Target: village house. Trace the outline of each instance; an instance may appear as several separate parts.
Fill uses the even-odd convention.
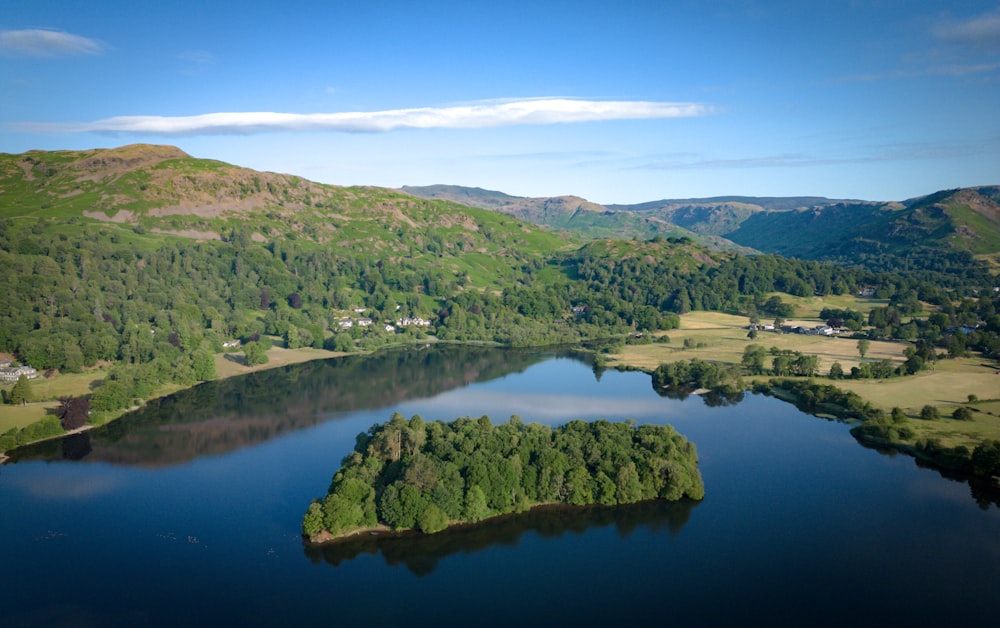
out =
[[[11,362],[0,362],[0,381],[9,382],[16,382],[22,376],[31,379],[38,377],[38,373],[36,369],[30,366],[11,366]]]
[[[360,327],[367,327],[373,324],[373,320],[370,318],[359,318],[357,321],[357,325]]]
[[[345,318],[338,321],[338,325],[343,329],[348,329],[353,327],[353,321]]]
[[[241,346],[241,341],[238,339],[232,339],[222,343],[222,346],[224,349],[229,348],[237,348]]]
[[[430,321],[425,320],[418,316],[416,317],[405,317],[397,320],[396,324],[398,327],[417,326],[429,326],[431,325]]]

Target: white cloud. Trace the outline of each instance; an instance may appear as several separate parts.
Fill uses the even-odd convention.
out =
[[[495,102],[448,107],[403,109],[371,112],[352,112],[307,114],[262,112],[211,113],[192,116],[120,116],[87,123],[24,123],[16,125],[19,130],[33,132],[154,134],[159,135],[198,135],[243,134],[290,131],[385,132],[401,129],[479,128],[632,119],[655,119],[700,116],[712,113],[712,108],[706,104],[638,101],[600,101],[565,99],[529,99],[499,103]]]
[[[933,33],[937,38],[949,42],[977,47],[994,48],[1000,47],[1000,10],[964,20],[954,20],[940,24],[933,29]]]
[[[47,57],[84,54],[89,55],[95,55],[103,52],[104,46],[97,41],[80,36],[56,30],[36,29],[27,29],[23,30],[6,30],[0,31],[0,50],[19,55],[42,57]]]

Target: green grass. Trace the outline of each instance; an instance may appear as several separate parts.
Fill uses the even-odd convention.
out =
[[[660,364],[680,360],[697,359],[737,364],[741,363],[744,349],[751,344],[757,344],[769,349],[773,347],[819,356],[819,373],[826,374],[833,362],[839,362],[845,371],[861,363],[855,339],[761,332],[754,341],[747,337],[747,318],[715,312],[692,312],[681,317],[681,327],[665,333],[671,340],[669,344],[627,345],[617,354],[610,356],[612,360],[635,367],[652,370]],[[894,342],[872,341],[865,361],[889,360],[898,365],[904,361],[903,352],[907,344]],[[695,346],[687,348],[683,345],[688,338]]]
[[[107,375],[103,369],[97,369],[73,374],[59,374],[50,378],[40,377],[29,380],[35,401],[55,401],[64,396],[77,396],[89,394],[95,385]],[[0,406],[0,414],[4,409],[10,406]],[[4,385],[5,389],[9,390],[13,385]]]
[[[56,404],[52,403],[32,403],[34,404],[13,406],[9,405],[0,405],[0,435],[13,428],[22,428],[35,422],[39,421],[46,416],[49,409],[54,408]]]
[[[945,447],[967,446],[970,450],[985,439],[1000,439],[1000,377],[997,373],[1000,364],[977,358],[962,358],[936,361],[930,369],[914,375],[883,380],[817,379],[854,393],[888,413],[893,407],[901,407],[911,420],[906,425],[915,431],[911,443],[936,437]],[[610,356],[611,362],[652,371],[661,363],[693,358],[736,364],[741,363],[743,351],[748,344],[755,343],[768,348],[774,346],[819,356],[819,372],[824,375],[835,360],[847,371],[860,362],[855,340],[791,334],[760,333],[756,340],[746,339],[747,318],[712,312],[693,312],[681,317],[681,328],[667,333],[671,340],[670,344],[627,345],[617,354]],[[905,343],[872,341],[866,360],[888,359],[896,364],[902,363]],[[955,421],[949,417],[962,404],[974,410],[974,421]],[[924,405],[936,406],[942,418],[934,422],[917,419]],[[689,339],[698,346],[684,349],[684,339]],[[970,404],[967,397],[971,394],[983,400]]]
[[[848,309],[866,314],[875,308],[888,306],[888,299],[878,299],[857,297],[851,294],[802,297],[791,295],[784,293],[773,292],[766,295],[769,299],[772,296],[779,296],[783,302],[792,304],[796,309],[796,315],[805,318],[815,318],[819,323],[819,313],[825,308]]]
[[[956,249],[965,250],[978,254],[988,254],[1000,251],[1000,229],[997,224],[981,214],[976,212],[966,205],[956,204],[949,206],[948,212],[953,216],[953,221],[961,225],[966,225],[975,235],[971,239],[955,233],[947,239]]]
[[[936,361],[930,370],[923,371],[913,376],[881,380],[845,380],[838,383],[838,387],[853,391],[882,408],[899,407],[916,416],[924,405],[938,406],[942,415],[951,413],[958,405],[966,403],[969,393],[986,400],[995,397],[1000,389],[1000,375],[995,374],[998,368],[996,363],[991,364],[979,358],[961,358]]]

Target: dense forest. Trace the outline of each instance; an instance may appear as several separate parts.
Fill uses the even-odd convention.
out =
[[[350,351],[415,340],[430,333],[443,340],[492,342],[513,347],[574,342],[675,328],[679,315],[695,309],[764,316],[782,316],[781,297],[767,296],[775,291],[799,296],[854,293],[867,287],[890,303],[869,315],[870,335],[925,342],[922,360],[933,359],[935,345],[959,356],[970,349],[990,354],[1000,349],[1000,317],[990,275],[979,266],[963,266],[945,282],[936,275],[950,270],[881,272],[764,255],[751,257],[706,251],[686,238],[596,242],[571,252],[526,253],[506,258],[509,277],[496,277],[493,289],[474,288],[467,277],[413,258],[377,256],[368,250],[330,247],[294,240],[256,241],[236,229],[222,242],[147,235],[82,219],[57,222],[50,220],[0,220],[0,263],[8,271],[0,276],[0,350],[41,371],[77,372],[101,362],[115,365],[104,385],[94,391],[90,404],[96,412],[128,407],[166,381],[187,385],[214,378],[213,356],[228,339],[241,339],[248,362],[258,345],[277,335],[288,348],[307,346]],[[339,322],[355,308],[377,323],[344,329]],[[404,317],[422,317],[429,325],[385,329]],[[940,308],[928,319],[914,318],[924,301]],[[955,325],[980,325],[966,334],[948,333]],[[833,312],[849,321],[854,312]]]
[[[685,497],[699,501],[705,495],[694,446],[669,426],[637,425],[633,422],[613,423],[602,420],[591,423],[575,420],[554,429],[540,424],[525,424],[516,415],[502,425],[494,425],[487,416],[426,423],[418,416],[407,419],[396,412],[387,423],[374,425],[367,433],[359,434],[355,450],[345,458],[324,498],[311,503],[302,521],[304,536],[313,541],[327,540],[385,524],[396,530],[415,529],[431,534],[457,522],[473,523],[496,515],[525,511],[537,504],[551,503],[616,505],[655,499],[677,500]]]

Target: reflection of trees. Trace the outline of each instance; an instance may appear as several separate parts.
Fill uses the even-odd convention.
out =
[[[1000,508],[1000,489],[988,480],[981,478],[971,478],[968,480],[972,497],[979,507],[983,510],[988,510],[991,505]]]
[[[970,489],[971,497],[981,509],[988,510],[991,504],[1000,508],[1000,488],[989,479],[976,476],[939,466],[932,461],[914,457],[914,463],[918,468],[936,472],[943,478],[954,482],[967,483]],[[856,439],[859,444],[866,449],[876,452],[883,456],[892,457],[899,455],[914,455],[912,454],[879,444]]]
[[[393,566],[401,564],[417,576],[432,574],[440,560],[454,554],[480,551],[496,545],[516,546],[525,534],[534,533],[543,538],[555,538],[568,533],[583,534],[589,529],[614,525],[622,538],[626,537],[642,526],[656,533],[665,531],[672,536],[679,534],[698,502],[686,500],[671,502],[659,500],[612,507],[592,506],[587,507],[549,506],[532,509],[526,513],[495,518],[472,525],[458,526],[430,535],[409,532],[401,534],[363,535],[323,545],[305,545],[304,552],[314,564],[322,561],[335,566],[364,554],[382,554],[387,564]]]
[[[86,432],[80,432],[61,439],[61,450],[62,458],[68,460],[80,460],[87,456],[92,450],[90,435]]]
[[[205,383],[151,402],[139,410],[88,433],[91,451],[79,444],[68,444],[70,456],[47,445],[31,446],[11,452],[13,459],[82,459],[151,466],[178,463],[204,455],[218,454],[266,441],[286,432],[302,429],[331,419],[333,414],[386,407],[411,399],[429,397],[476,382],[493,379],[523,369],[552,355],[533,351],[447,345],[428,348],[408,348],[383,351],[369,356],[355,356],[311,362],[252,373],[245,376]]]
[[[722,407],[736,405],[744,400],[745,395],[743,389],[714,389],[702,395],[703,402],[709,407]]]
[[[723,407],[737,405],[745,399],[745,392],[741,389],[726,387],[719,387],[699,395],[706,406],[711,407]],[[654,391],[662,397],[674,400],[684,400],[694,393],[694,389],[687,387],[661,387],[653,386]]]

